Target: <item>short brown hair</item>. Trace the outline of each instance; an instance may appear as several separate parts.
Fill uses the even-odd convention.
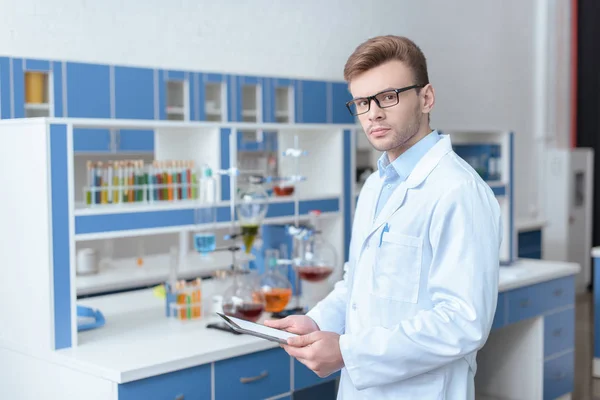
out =
[[[344,70],[344,79],[349,82],[358,75],[391,60],[397,60],[406,64],[413,73],[415,81],[413,84],[426,85],[429,81],[425,56],[419,47],[412,41],[406,37],[390,35],[371,38],[357,47],[347,60]]]

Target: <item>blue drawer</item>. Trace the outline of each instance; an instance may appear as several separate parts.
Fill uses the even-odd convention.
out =
[[[508,323],[513,323],[540,315],[550,310],[574,304],[574,277],[571,276],[513,290],[506,293],[508,297]]]
[[[556,308],[570,305],[575,303],[575,285],[574,276],[569,276],[544,283],[542,286],[541,294],[545,300],[546,309],[548,310]]]
[[[552,360],[546,361],[544,364],[544,399],[555,399],[568,393],[573,392],[574,386],[574,352],[570,352],[565,355]]]
[[[277,348],[270,350],[254,353],[248,355],[225,360],[215,363],[215,399],[262,399],[290,392],[290,358],[283,349]]]
[[[506,323],[506,295],[503,293],[499,293],[496,310],[494,317],[492,326],[492,330],[502,328]]]
[[[193,400],[210,399],[211,395],[211,377],[210,364],[178,371],[123,384],[118,385],[118,400],[161,399],[175,399],[179,398],[187,400]]]
[[[544,318],[544,355],[549,356],[575,347],[575,309],[571,308],[554,314],[549,315]]]
[[[294,359],[294,391],[298,390],[312,386],[322,384],[322,383],[337,379],[340,375],[339,371],[325,378],[321,378],[303,364],[298,361]]]

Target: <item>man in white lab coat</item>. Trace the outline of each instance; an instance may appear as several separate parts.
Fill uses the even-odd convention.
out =
[[[417,46],[407,38],[392,36],[372,38],[360,45],[348,59],[344,73],[354,99],[346,105],[350,112],[358,117],[368,139],[375,149],[384,152],[378,163],[378,170],[369,177],[360,193],[353,224],[349,259],[344,268],[344,277],[329,295],[305,316],[293,316],[277,321],[267,321],[267,325],[300,334],[283,346],[287,352],[322,377],[342,369],[338,399],[414,399],[423,400],[446,399],[457,400],[474,399],[474,381],[477,352],[487,340],[495,313],[498,291],[499,257],[502,229],[499,205],[490,188],[470,166],[453,152],[450,138],[429,128],[429,114],[435,103],[434,89],[429,82],[425,57]]]

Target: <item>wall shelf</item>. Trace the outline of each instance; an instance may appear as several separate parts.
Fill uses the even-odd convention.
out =
[[[139,287],[156,285],[166,282],[168,278],[170,257],[168,253],[158,255],[150,255],[143,257],[143,266],[137,266],[137,258],[115,259],[108,262],[106,266],[102,267],[98,273],[93,275],[78,275],[76,281],[77,296],[88,295]],[[229,267],[231,263],[231,254],[226,251],[220,251],[203,256],[197,253],[190,253],[185,257],[185,261],[181,264],[178,273],[178,279],[193,279],[197,277],[210,276],[215,271]],[[253,260],[254,257],[238,251],[235,258],[241,262]]]

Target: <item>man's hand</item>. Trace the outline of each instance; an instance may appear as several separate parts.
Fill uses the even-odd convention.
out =
[[[304,315],[293,315],[284,318],[280,320],[266,320],[263,324],[269,327],[282,330],[300,335],[305,335],[319,330],[319,328],[315,322],[309,317]]]
[[[288,345],[281,345],[289,355],[297,359],[322,378],[326,377],[342,368],[344,364],[340,349],[339,342],[340,335],[333,332],[316,331],[307,335],[289,338]]]

